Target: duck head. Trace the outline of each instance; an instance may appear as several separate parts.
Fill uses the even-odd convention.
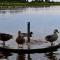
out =
[[[18,36],[22,35],[21,34],[21,31],[18,31]]]
[[[59,33],[58,29],[56,29],[55,28],[54,33]]]

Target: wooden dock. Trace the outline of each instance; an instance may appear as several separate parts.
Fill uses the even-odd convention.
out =
[[[21,53],[27,54],[40,53],[45,53],[53,51],[57,51],[58,48],[60,48],[60,44],[57,45],[48,47],[37,49],[14,49],[8,48],[4,47],[6,48],[0,47],[0,51],[5,52],[16,53],[20,54],[18,53],[22,54]]]

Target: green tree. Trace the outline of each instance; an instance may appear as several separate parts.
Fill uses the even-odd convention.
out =
[[[45,0],[45,2],[50,2],[50,0]]]

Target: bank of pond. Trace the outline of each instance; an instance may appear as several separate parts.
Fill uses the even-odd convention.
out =
[[[60,2],[28,2],[24,3],[16,2],[3,2],[1,3],[0,1],[0,9],[8,9],[6,8],[11,9],[15,8],[28,7],[44,7],[55,6],[59,6],[60,4]]]

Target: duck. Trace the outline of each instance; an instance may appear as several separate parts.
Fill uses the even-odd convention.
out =
[[[18,49],[19,48],[23,48],[23,45],[25,42],[24,36],[21,34],[21,31],[18,31],[18,37],[16,38],[16,42],[18,45]],[[20,45],[22,45],[22,47],[19,46]]]
[[[5,42],[13,38],[13,36],[9,34],[4,33],[0,33],[0,40],[3,41],[3,48],[5,46]]]
[[[51,46],[53,46],[53,42],[57,40],[58,38],[58,32],[59,34],[58,29],[55,29],[53,34],[52,35],[48,35],[44,38],[51,43]]]

